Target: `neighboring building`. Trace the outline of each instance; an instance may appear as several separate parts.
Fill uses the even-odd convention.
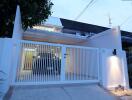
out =
[[[127,68],[126,55],[125,51],[123,51],[122,47],[121,32],[119,27],[111,28],[111,29],[104,27],[73,21],[60,18],[51,17],[45,22],[43,22],[39,25],[34,26],[33,28],[28,28],[24,33],[21,26],[20,10],[18,6],[15,21],[13,33],[13,39],[0,39],[0,48],[2,48],[0,54],[1,55],[0,60],[0,66],[2,66],[0,69],[7,74],[6,80],[4,86],[3,91],[7,92],[9,85],[37,85],[54,84],[87,83],[96,83],[101,85],[106,88],[114,88],[120,85],[124,86],[125,88],[129,88],[128,75]],[[8,49],[10,51],[7,55]],[[123,40],[124,42],[124,37]]]

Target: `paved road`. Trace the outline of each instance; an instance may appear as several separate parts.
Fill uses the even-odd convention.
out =
[[[12,95],[9,100],[119,100],[117,99],[119,98],[115,97],[104,90],[98,86],[96,85],[74,85],[70,86],[51,86],[53,87],[49,86],[48,87],[42,86],[30,86],[22,87],[24,86],[20,87],[21,86],[17,87],[14,87],[13,92],[12,90]]]

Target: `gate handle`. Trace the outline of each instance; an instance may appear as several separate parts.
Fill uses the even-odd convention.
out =
[[[69,54],[64,54],[64,58],[67,58],[65,57]]]

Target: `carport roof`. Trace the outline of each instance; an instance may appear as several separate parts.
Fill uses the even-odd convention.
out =
[[[95,25],[84,23],[71,20],[67,20],[67,19],[60,18],[62,24],[64,29],[68,29],[80,31],[86,32],[99,33],[109,29],[109,28]]]

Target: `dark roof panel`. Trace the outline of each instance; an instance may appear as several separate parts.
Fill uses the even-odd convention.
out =
[[[69,29],[74,30],[86,32],[99,33],[104,31],[110,28],[95,25],[83,23],[81,22],[74,21],[61,18],[60,19],[61,21],[63,26],[64,26],[65,29]],[[124,36],[132,38],[132,32],[122,31],[121,29],[121,35]]]
[[[121,30],[121,35],[124,36],[132,37],[132,32],[122,31]]]
[[[109,28],[95,25],[83,23],[75,21],[65,19],[61,18],[59,19],[61,20],[63,27],[64,25],[64,29],[68,29],[80,31],[86,32],[99,33],[108,29],[109,29]]]

